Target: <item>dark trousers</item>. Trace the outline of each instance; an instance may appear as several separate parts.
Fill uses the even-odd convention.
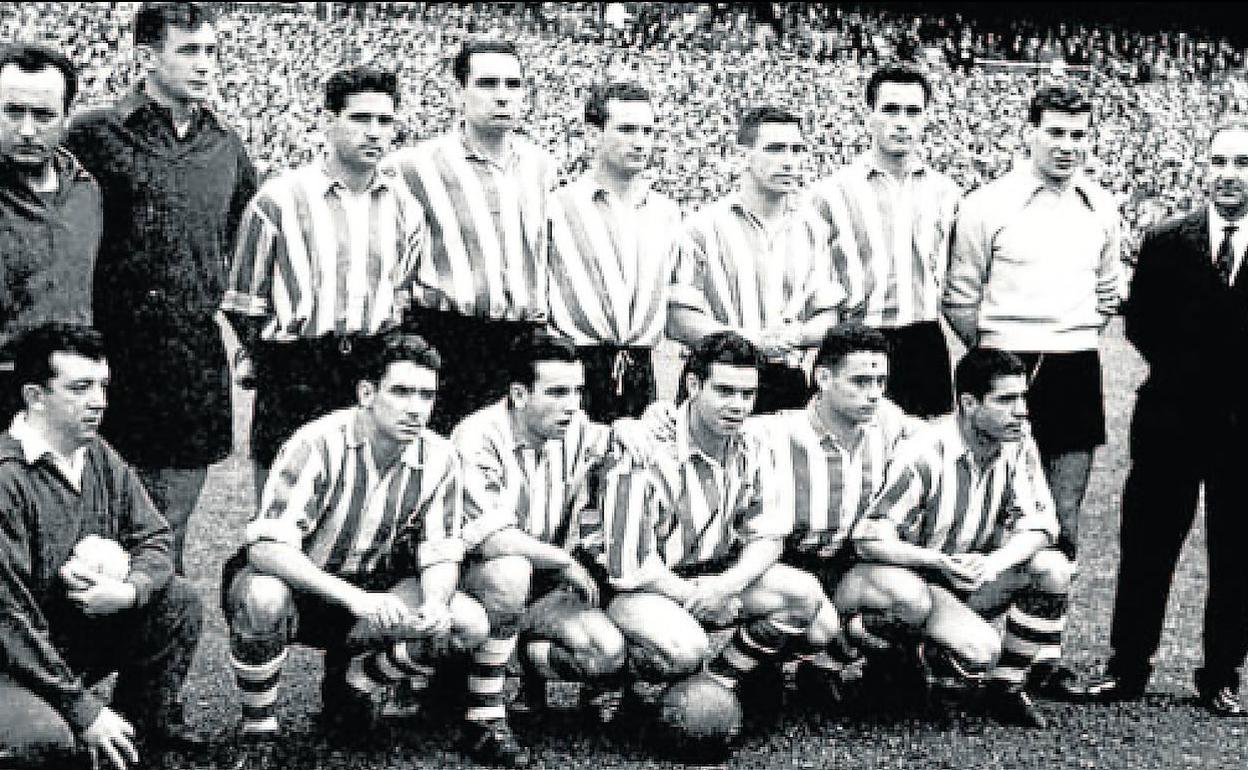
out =
[[[88,682],[96,683],[114,671],[119,672],[110,707],[131,722],[140,740],[151,734],[164,732],[181,721],[180,692],[190,666],[202,626],[202,602],[187,579],[176,577],[144,607],[93,620],[79,615],[74,622],[56,624],[52,630],[67,664]],[[90,767],[68,723],[44,698],[0,673],[0,766],[61,768]]]
[[[414,308],[405,321],[405,330],[419,334],[439,352],[442,359],[437,400],[431,420],[432,430],[447,435],[464,417],[505,395],[508,377],[506,366],[512,344],[518,336],[532,332],[540,325],[527,321],[506,321],[464,316],[455,312]]]
[[[1113,652],[1107,668],[1114,674],[1130,679],[1146,679],[1159,644],[1170,586],[1182,545],[1193,523],[1200,487],[1204,485],[1207,533],[1208,577],[1203,636],[1204,666],[1196,672],[1196,687],[1204,694],[1225,686],[1239,687],[1239,669],[1248,650],[1248,559],[1244,559],[1244,545],[1248,540],[1248,491],[1242,481],[1248,458],[1244,435],[1235,440],[1211,440],[1206,436],[1140,436],[1138,410],[1132,438],[1133,463],[1124,491],[1120,537],[1121,556],[1110,642]]]
[[[914,323],[903,327],[879,329],[890,343],[890,372],[886,393],[887,397],[908,414],[925,418],[950,413],[953,407],[952,378],[950,356],[944,334],[937,321]]]
[[[606,424],[623,417],[638,417],[658,398],[651,349],[642,347],[619,347],[610,345],[580,347],[579,351],[585,366],[585,392],[583,404],[586,415],[592,420]]]
[[[802,408],[808,403],[811,393],[811,388],[804,370],[778,363],[766,362],[760,373],[758,391],[754,409],[754,414],[770,414],[783,410]]]

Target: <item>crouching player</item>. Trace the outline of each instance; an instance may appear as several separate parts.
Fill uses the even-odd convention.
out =
[[[280,673],[291,642],[327,650],[322,689],[327,727],[353,729],[376,724],[387,685],[427,671],[426,665],[452,652],[467,652],[480,646],[488,634],[486,614],[477,602],[456,590],[463,551],[461,468],[452,444],[425,428],[436,396],[440,356],[418,336],[390,333],[365,350],[356,388],[357,404],[306,424],[282,446],[264,489],[259,510],[246,528],[246,545],[224,567],[222,605],[230,630],[231,662],[243,700],[239,767],[273,764],[279,729],[273,713]]]
[[[792,643],[801,640],[825,602],[815,577],[778,561],[791,524],[791,512],[780,508],[766,473],[767,465],[759,440],[741,431],[754,403],[762,359],[756,347],[735,332],[719,332],[706,336],[693,347],[683,375],[687,398],[677,411],[675,440],[646,467],[622,463],[606,472],[602,496],[605,559],[613,588],[619,591],[607,609],[628,642],[630,673],[645,681],[674,681],[700,671],[711,654],[706,628],[736,628],[730,643],[710,662],[707,670],[725,686],[735,688],[774,667],[759,664],[780,662]],[[744,707],[757,706],[759,701],[742,697]]]
[[[1059,528],[1035,444],[1027,433],[1026,369],[1012,353],[977,348],[967,353],[955,369],[956,412],[904,442],[889,467],[883,489],[854,531],[854,543],[865,560],[911,568],[915,573],[898,573],[897,579],[926,580],[932,608],[923,628],[924,636],[946,654],[953,671],[986,672],[988,706],[1000,720],[1040,728],[1046,721],[1023,689],[1029,669],[1038,661],[1060,659],[1060,638],[1065,622],[1072,565],[1054,546]],[[988,620],[1008,611],[1003,642]]]

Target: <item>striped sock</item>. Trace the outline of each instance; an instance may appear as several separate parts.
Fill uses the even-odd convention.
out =
[[[373,692],[405,679],[426,679],[434,673],[434,668],[420,662],[425,653],[425,646],[420,642],[412,640],[401,640],[389,645],[386,649],[365,652],[353,658],[346,674],[346,680],[349,685],[361,691]]]
[[[1019,595],[1011,606],[1007,615],[1002,655],[988,676],[991,681],[1001,683],[1011,689],[1022,689],[1031,666],[1040,661],[1055,661],[1061,658],[1061,636],[1065,626],[1068,601],[1065,595],[1029,591]]]
[[[804,635],[806,628],[793,626],[771,618],[762,618],[739,627],[732,640],[709,665],[708,672],[727,687],[735,687],[738,681],[755,670],[762,661],[777,659],[789,642]]]
[[[471,722],[487,722],[506,718],[504,691],[507,664],[517,645],[518,637],[515,631],[501,631],[507,636],[497,635],[495,630],[473,654],[467,682],[468,697],[465,718]]]
[[[279,729],[274,711],[282,668],[287,656],[287,649],[283,646],[274,658],[256,663],[242,662],[231,652],[230,661],[241,695],[242,709],[241,736],[275,735]]]

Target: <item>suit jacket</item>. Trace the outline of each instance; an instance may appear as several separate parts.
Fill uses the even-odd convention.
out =
[[[1188,448],[1171,442],[1198,440],[1203,448],[1222,441],[1243,442],[1248,436],[1248,263],[1241,267],[1233,286],[1226,286],[1217,275],[1209,234],[1208,208],[1203,208],[1187,216],[1164,224],[1145,235],[1125,310],[1126,334],[1149,365],[1149,375],[1139,390],[1132,432],[1133,452],[1142,440],[1170,443],[1169,451],[1183,451]]]

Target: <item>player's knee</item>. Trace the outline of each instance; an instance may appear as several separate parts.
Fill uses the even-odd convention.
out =
[[[932,610],[932,603],[930,592],[922,581],[916,577],[912,579],[890,581],[882,587],[888,606],[887,614],[901,624],[909,628],[920,628],[924,625]]]
[[[819,580],[809,573],[798,570],[792,570],[785,577],[785,607],[781,615],[783,620],[795,625],[808,626],[815,620],[824,604],[828,602]]]
[[[523,613],[529,592],[533,568],[528,560],[520,556],[509,555],[490,559],[476,568],[467,591],[481,603],[492,620],[519,615]]]
[[[586,622],[571,647],[578,668],[585,679],[594,679],[608,677],[622,669],[627,659],[626,643],[622,634],[606,617]]]
[[[974,669],[982,671],[991,668],[1000,656],[1002,651],[1000,638],[991,627],[985,626],[983,630],[969,631],[961,637],[953,647],[953,651],[967,664]]]
[[[461,652],[475,650],[489,637],[490,623],[484,608],[479,602],[463,593],[457,593],[453,598],[450,605],[452,616],[452,647]]]
[[[628,652],[631,666],[639,678],[651,681],[669,681],[689,676],[699,671],[710,654],[710,641],[703,633],[686,637],[672,637],[659,643],[641,644],[630,644]]]
[[[1070,588],[1074,574],[1074,565],[1063,553],[1056,549],[1046,549],[1037,553],[1028,564],[1028,570],[1035,588],[1046,593],[1066,593]]]
[[[272,576],[245,572],[236,578],[229,591],[226,610],[227,620],[233,633],[249,636],[261,636],[280,633],[294,609],[292,590],[280,579]]]
[[[819,648],[827,646],[841,633],[841,621],[839,613],[831,601],[825,601],[806,630],[806,640],[812,647]]]

